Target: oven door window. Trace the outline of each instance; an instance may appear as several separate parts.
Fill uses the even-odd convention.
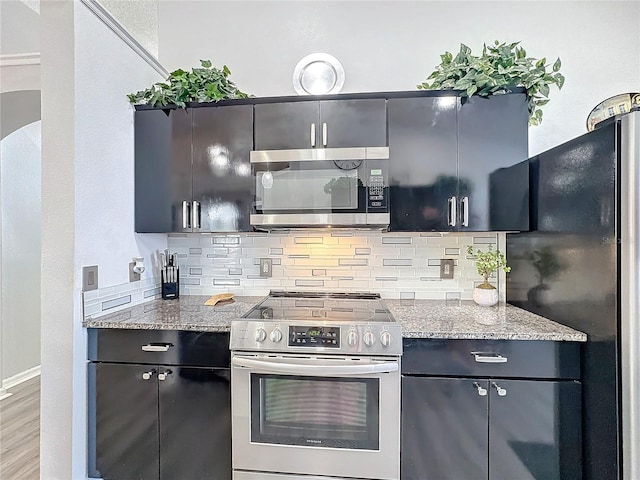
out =
[[[251,442],[274,444],[374,450],[379,450],[379,378],[359,379],[260,374],[251,374]]]
[[[301,211],[321,213],[359,213],[366,212],[366,192],[361,173],[365,169],[359,168],[363,162],[350,162],[348,167],[338,168],[335,161],[284,162],[253,165],[253,173],[256,184],[256,211],[260,213],[297,213]]]

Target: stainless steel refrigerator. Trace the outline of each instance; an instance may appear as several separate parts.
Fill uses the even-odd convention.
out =
[[[507,302],[587,333],[588,340],[583,349],[582,365],[583,397],[583,472],[585,480],[640,480],[640,147],[640,110],[607,122],[599,128],[529,159],[530,173],[530,232],[507,235],[507,259],[512,268],[507,281]]]

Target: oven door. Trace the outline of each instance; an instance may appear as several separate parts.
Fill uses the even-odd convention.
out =
[[[353,148],[259,151],[251,152],[250,160],[253,180],[255,184],[255,198],[254,211],[250,218],[251,225],[259,227],[326,226],[388,225],[389,219],[386,191],[388,162],[388,147],[368,148]]]
[[[253,354],[235,353],[232,357],[232,415],[233,469],[242,471],[334,476],[344,478],[369,478],[395,480],[399,479],[400,429],[400,383],[399,362],[398,358],[388,358]]]

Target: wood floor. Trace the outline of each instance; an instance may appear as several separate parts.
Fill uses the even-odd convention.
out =
[[[13,395],[0,401],[0,479],[23,480],[39,480],[40,404],[40,375],[9,390]]]

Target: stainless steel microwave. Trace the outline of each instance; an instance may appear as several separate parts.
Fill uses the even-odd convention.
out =
[[[251,151],[250,156],[251,172],[255,187],[255,201],[250,220],[251,225],[261,229],[296,227],[387,227],[390,222],[388,181],[389,175],[389,147],[353,147],[349,148],[335,148]]]

